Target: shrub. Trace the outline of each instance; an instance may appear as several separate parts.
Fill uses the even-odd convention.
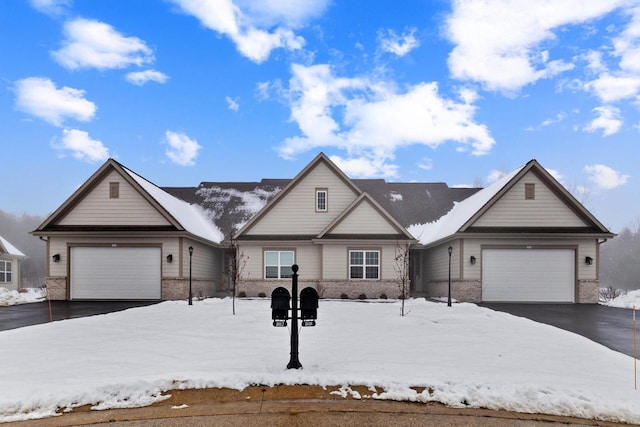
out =
[[[247,296],[245,291],[242,291],[238,293],[238,296],[242,298],[246,297]]]
[[[342,293],[340,297],[342,299],[347,299],[349,298],[347,294],[346,293]]]
[[[367,299],[367,298],[366,294],[362,293],[363,294],[360,294],[358,298],[361,300]]]
[[[388,298],[386,294],[385,293],[381,293],[383,294],[380,294],[379,298],[382,299],[386,299]]]
[[[258,297],[262,297],[262,298],[266,297],[266,294],[264,292],[260,292],[258,295]]]
[[[607,302],[620,296],[623,294],[623,291],[619,289],[614,288],[610,286],[606,288],[600,288],[599,291],[599,297],[600,301],[605,302]]]

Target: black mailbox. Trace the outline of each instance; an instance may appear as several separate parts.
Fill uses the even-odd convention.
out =
[[[290,306],[291,295],[287,289],[283,287],[279,287],[274,289],[271,295],[271,302],[273,325],[276,326],[287,326],[286,320],[289,318],[288,313]]]
[[[301,291],[300,296],[300,300],[301,318],[303,322],[303,326],[315,326],[315,321],[314,321],[317,317],[318,299],[319,299],[317,291],[314,288],[308,287]]]

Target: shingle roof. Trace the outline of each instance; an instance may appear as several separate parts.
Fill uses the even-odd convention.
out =
[[[224,234],[227,239],[239,229],[289,183],[291,179],[264,179],[259,182],[203,182],[197,187],[162,187],[165,191],[187,202],[200,205],[207,215]],[[444,183],[407,183],[387,182],[382,179],[353,179],[354,184],[365,191],[405,228],[415,224],[423,224],[436,221],[452,209],[455,203],[465,199],[479,191],[479,188],[450,188]]]
[[[25,255],[8,241],[1,236],[0,237],[0,252],[3,252],[13,256],[22,257],[20,258],[25,257]]]

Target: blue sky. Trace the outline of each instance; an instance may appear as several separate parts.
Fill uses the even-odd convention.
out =
[[[446,182],[450,185],[486,185],[534,157],[614,232],[640,222],[640,1],[566,0],[367,1],[249,0],[3,0],[0,5],[0,136],[2,147],[0,209],[13,213],[46,215],[54,210],[110,156],[160,186],[196,186],[202,181],[254,181],[263,178],[291,178],[322,150],[352,178],[375,177],[398,181]]]

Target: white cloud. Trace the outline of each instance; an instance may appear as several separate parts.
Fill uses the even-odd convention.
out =
[[[308,66],[292,65],[292,77],[289,85],[291,120],[298,125],[302,135],[288,138],[279,147],[280,156],[291,158],[297,154],[321,147],[335,147],[347,151],[350,156],[367,154],[369,158],[392,159],[396,149],[403,146],[419,144],[434,148],[448,141],[456,141],[465,152],[470,148],[473,155],[487,154],[495,143],[486,126],[474,122],[475,107],[466,103],[460,103],[441,97],[436,83],[422,83],[399,90],[395,84],[363,77],[346,78],[334,76],[328,64]]]
[[[589,180],[595,184],[599,189],[612,189],[618,187],[627,183],[631,175],[623,174],[607,166],[599,164],[595,164],[593,165],[588,165],[584,167],[584,171],[589,175]]]
[[[103,161],[109,158],[109,152],[102,142],[91,138],[87,132],[74,129],[63,129],[61,141],[54,140],[52,144],[53,148],[62,151],[70,151],[72,156],[76,159],[92,163]]]
[[[618,132],[623,123],[619,109],[611,106],[595,107],[592,111],[599,116],[596,118],[585,127],[584,130],[590,132],[595,132],[599,130],[603,130],[603,136],[609,136]]]
[[[630,76],[626,77],[620,76],[615,76],[608,73],[604,73],[596,79],[585,84],[583,88],[594,93],[604,102],[613,102],[625,99],[637,97],[640,87],[640,75],[636,76]]]
[[[546,168],[547,172],[549,172],[550,175],[560,183],[562,183],[562,182],[564,178],[560,172],[554,169]]]
[[[500,170],[491,170],[487,178],[487,182],[490,184],[497,181],[508,174],[504,171]]]
[[[404,56],[414,49],[421,45],[414,35],[416,31],[415,27],[410,29],[405,29],[402,35],[398,35],[394,31],[390,29],[385,32],[380,30],[378,33],[378,40],[380,48],[383,52],[392,53],[400,57]]]
[[[226,96],[225,99],[228,105],[229,110],[235,111],[235,112],[239,111],[239,106],[238,99],[236,98],[234,99],[228,96]]]
[[[55,126],[62,126],[65,119],[69,118],[85,122],[92,119],[96,111],[96,107],[94,103],[84,98],[85,91],[68,87],[57,89],[54,83],[49,79],[37,77],[30,77],[16,82],[14,87],[16,95],[15,105],[16,109],[38,117]]]
[[[386,163],[385,159],[361,157],[354,157],[346,159],[334,155],[329,158],[346,174],[350,177],[355,178],[371,178],[375,177],[390,178],[395,178],[398,174],[398,166]]]
[[[65,23],[64,28],[65,39],[62,48],[52,53],[53,58],[63,67],[73,70],[81,68],[113,69],[118,68],[125,68],[132,65],[140,66],[154,61],[153,52],[143,41],[136,37],[127,37],[121,34],[108,24],[99,21],[80,18]]]
[[[433,165],[433,163],[432,159],[425,157],[418,163],[418,167],[421,169],[428,171],[432,169]]]
[[[184,133],[174,132],[167,130],[165,134],[165,143],[169,145],[169,147],[165,153],[170,160],[175,163],[182,166],[191,166],[195,164],[195,160],[198,155],[199,150],[202,148],[196,141],[191,139],[186,135]]]
[[[327,0],[312,2],[304,0],[288,0],[280,1],[272,0],[263,2],[222,0],[171,0],[185,13],[193,16],[198,19],[203,26],[228,37],[232,40],[242,55],[257,63],[261,63],[268,59],[272,50],[279,48],[292,51],[301,49],[305,43],[304,38],[295,35],[291,29],[305,24],[308,20],[321,14],[328,4]]]
[[[143,71],[137,72],[131,72],[126,75],[126,80],[131,83],[136,85],[141,86],[145,84],[150,81],[153,81],[158,83],[163,84],[168,80],[168,76],[161,72],[151,69]]]
[[[71,0],[28,0],[33,8],[41,12],[45,13],[49,15],[58,15],[64,12],[65,8],[71,4]]]
[[[581,0],[542,0],[533,2],[516,0],[461,0],[454,2],[453,11],[446,21],[445,33],[447,37],[455,46],[448,58],[449,69],[454,78],[482,83],[486,89],[507,92],[516,92],[524,86],[540,79],[547,78],[573,68],[573,64],[567,63],[561,60],[549,60],[550,53],[543,48],[543,43],[555,39],[554,30],[558,31],[566,25],[583,23],[605,15],[624,3],[624,0],[609,0],[585,2]]]

